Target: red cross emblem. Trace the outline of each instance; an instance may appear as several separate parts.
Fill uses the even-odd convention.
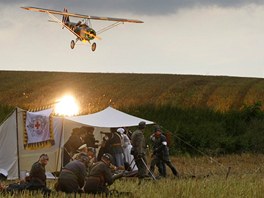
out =
[[[40,121],[36,121],[35,125],[33,126],[37,129],[40,129],[38,128],[42,125],[38,122]]]

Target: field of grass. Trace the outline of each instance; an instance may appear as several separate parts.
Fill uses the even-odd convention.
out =
[[[31,72],[16,72],[0,71],[0,121],[16,106],[26,109],[37,109],[49,106],[66,93],[72,93],[80,103],[81,114],[86,114],[96,112],[110,106],[143,118],[155,121],[172,132],[175,136],[180,137],[188,143],[212,156],[218,156],[215,158],[196,156],[186,144],[173,138],[171,149],[175,153],[184,153],[184,156],[175,156],[171,159],[181,174],[179,179],[173,178],[169,169],[166,171],[170,174],[167,179],[161,179],[156,182],[150,181],[144,181],[139,187],[136,179],[128,179],[124,178],[115,182],[110,188],[120,191],[132,192],[133,197],[143,198],[170,197],[195,197],[200,198],[225,197],[263,197],[264,191],[264,154],[220,155],[224,153],[241,153],[248,151],[259,153],[264,153],[264,140],[263,136],[264,128],[264,113],[264,79],[256,78],[244,78],[217,76],[164,75],[158,74],[119,74],[85,73]],[[4,196],[5,197],[43,197],[39,194],[31,195],[27,191],[24,195]],[[67,197],[62,193],[54,193],[52,197]],[[52,188],[54,181],[49,181],[48,185]],[[152,132],[149,127],[147,134]],[[187,155],[192,153],[192,157]],[[229,167],[230,171],[227,178]]]
[[[173,163],[181,174],[180,178],[174,178],[169,169],[167,171],[169,174],[168,178],[157,180],[156,182],[149,180],[144,181],[139,186],[136,178],[123,178],[115,182],[110,188],[110,190],[116,189],[120,192],[131,192],[132,196],[130,197],[141,198],[155,198],[184,197],[211,198],[211,197],[250,198],[250,197],[259,198],[263,197],[264,189],[264,155],[243,154],[241,155],[230,155],[216,158],[200,157],[192,158],[187,156],[175,157],[171,158]],[[24,197],[26,198],[33,197],[43,197],[40,193],[32,196],[26,191],[23,196],[18,195],[13,197]],[[53,197],[69,197],[62,193],[53,193]],[[48,184],[51,189],[55,181],[49,181]],[[228,167],[232,168],[227,178]],[[94,197],[90,195],[83,195],[80,197]],[[7,195],[2,197],[12,197]],[[129,196],[120,196],[124,198]]]

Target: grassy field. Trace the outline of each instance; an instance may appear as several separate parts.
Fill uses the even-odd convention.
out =
[[[16,72],[0,71],[0,121],[16,106],[26,109],[37,109],[49,106],[66,93],[71,93],[76,97],[80,104],[82,114],[92,113],[104,109],[109,105],[113,107],[134,115],[155,121],[168,129],[191,145],[218,157],[214,158],[206,157],[189,157],[190,150],[184,150],[185,144],[174,139],[176,153],[185,153],[181,156],[175,156],[171,159],[181,174],[180,178],[176,179],[170,174],[168,178],[156,181],[144,181],[139,187],[136,179],[122,179],[115,182],[110,188],[120,191],[132,192],[133,197],[143,198],[168,197],[209,197],[246,197],[263,197],[264,191],[264,154],[220,155],[224,153],[251,151],[260,153],[264,150],[263,141],[263,115],[264,105],[260,106],[261,110],[260,114],[255,104],[264,104],[264,79],[256,78],[242,78],[219,76],[162,75],[158,74],[119,74],[85,73],[31,72]],[[39,194],[31,195],[27,191],[24,195],[4,196],[5,197],[43,197]],[[54,193],[52,197],[66,197],[63,193]],[[248,111],[236,112],[243,109],[244,105],[249,105]],[[49,181],[48,185],[52,188],[54,181]],[[221,145],[224,152],[217,152]],[[226,176],[230,166],[230,174]]]
[[[217,197],[228,198],[226,197],[235,198],[245,197],[244,198],[254,197],[259,198],[263,197],[264,189],[264,184],[263,180],[264,176],[264,155],[243,154],[241,155],[232,155],[215,158],[203,157],[192,158],[187,156],[175,157],[171,158],[173,163],[181,174],[180,178],[174,178],[169,169],[167,171],[169,174],[168,178],[157,180],[156,182],[149,180],[144,181],[139,186],[136,178],[123,178],[115,182],[110,188],[110,191],[114,189],[120,192],[130,192],[132,196],[130,197],[143,198],[157,198],[162,197],[166,198],[171,197],[195,197],[199,198],[201,197],[206,198]],[[12,197],[23,197],[27,198],[32,197],[42,197],[41,193],[32,195],[26,192],[22,195],[17,195]],[[53,192],[52,197],[71,197],[66,195],[63,193],[57,193]],[[48,184],[51,189],[54,184],[54,181],[49,181]],[[90,195],[83,195],[80,197],[94,197]],[[227,175],[230,166],[230,172],[228,176]],[[6,195],[5,197],[10,197],[12,196]],[[127,195],[120,197],[128,197]]]
[[[258,78],[245,78],[218,76],[202,76],[180,75],[158,74],[122,74],[100,73],[70,73],[48,72],[22,72],[0,71],[0,103],[13,106],[18,106],[27,109],[31,109],[49,105],[66,93],[72,93],[78,99],[83,114],[99,111],[110,105],[116,108],[123,108],[129,106],[149,105],[160,106],[166,105],[182,107],[208,107],[214,110],[221,111],[227,111],[231,109],[240,109],[244,104],[249,105],[259,101],[264,103],[264,79]]]

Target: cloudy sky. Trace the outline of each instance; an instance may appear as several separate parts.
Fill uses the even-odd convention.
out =
[[[73,72],[104,72],[127,73],[159,73],[182,74],[209,75],[240,76],[264,78],[264,0],[164,0],[166,1],[154,0],[62,0],[0,0],[0,51],[1,57],[0,70],[64,71]],[[102,40],[97,42],[96,52],[92,52],[89,45],[77,45],[74,50],[70,49],[70,41],[75,38],[72,34],[57,24],[48,22],[49,16],[43,13],[32,12],[20,9],[21,6],[30,6],[61,10],[65,7],[71,12],[90,15],[137,19],[144,21],[144,24],[124,24],[101,34]],[[98,30],[111,24],[111,22],[92,21],[93,28]],[[73,17],[71,21],[77,21]]]

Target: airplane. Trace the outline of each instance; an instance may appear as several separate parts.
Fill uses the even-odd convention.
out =
[[[102,39],[98,35],[118,25],[126,23],[143,23],[143,21],[131,19],[117,18],[106,17],[92,16],[73,13],[68,12],[68,11],[65,7],[63,11],[61,11],[53,10],[49,9],[33,7],[21,7],[21,8],[26,10],[45,13],[49,15],[52,20],[48,21],[53,22],[60,24],[64,29],[64,27],[76,36],[76,40],[71,40],[70,46],[73,50],[77,41],[87,42],[92,45],[91,46],[91,50],[94,51],[96,50],[96,44],[95,42],[91,43],[92,40],[96,39],[100,40]],[[90,20],[94,20],[113,21],[114,23],[98,31],[96,31],[91,27],[91,23]],[[74,17],[84,19],[81,21],[75,22],[71,22],[69,17]],[[53,15],[62,15],[62,19],[61,21],[55,16]]]

